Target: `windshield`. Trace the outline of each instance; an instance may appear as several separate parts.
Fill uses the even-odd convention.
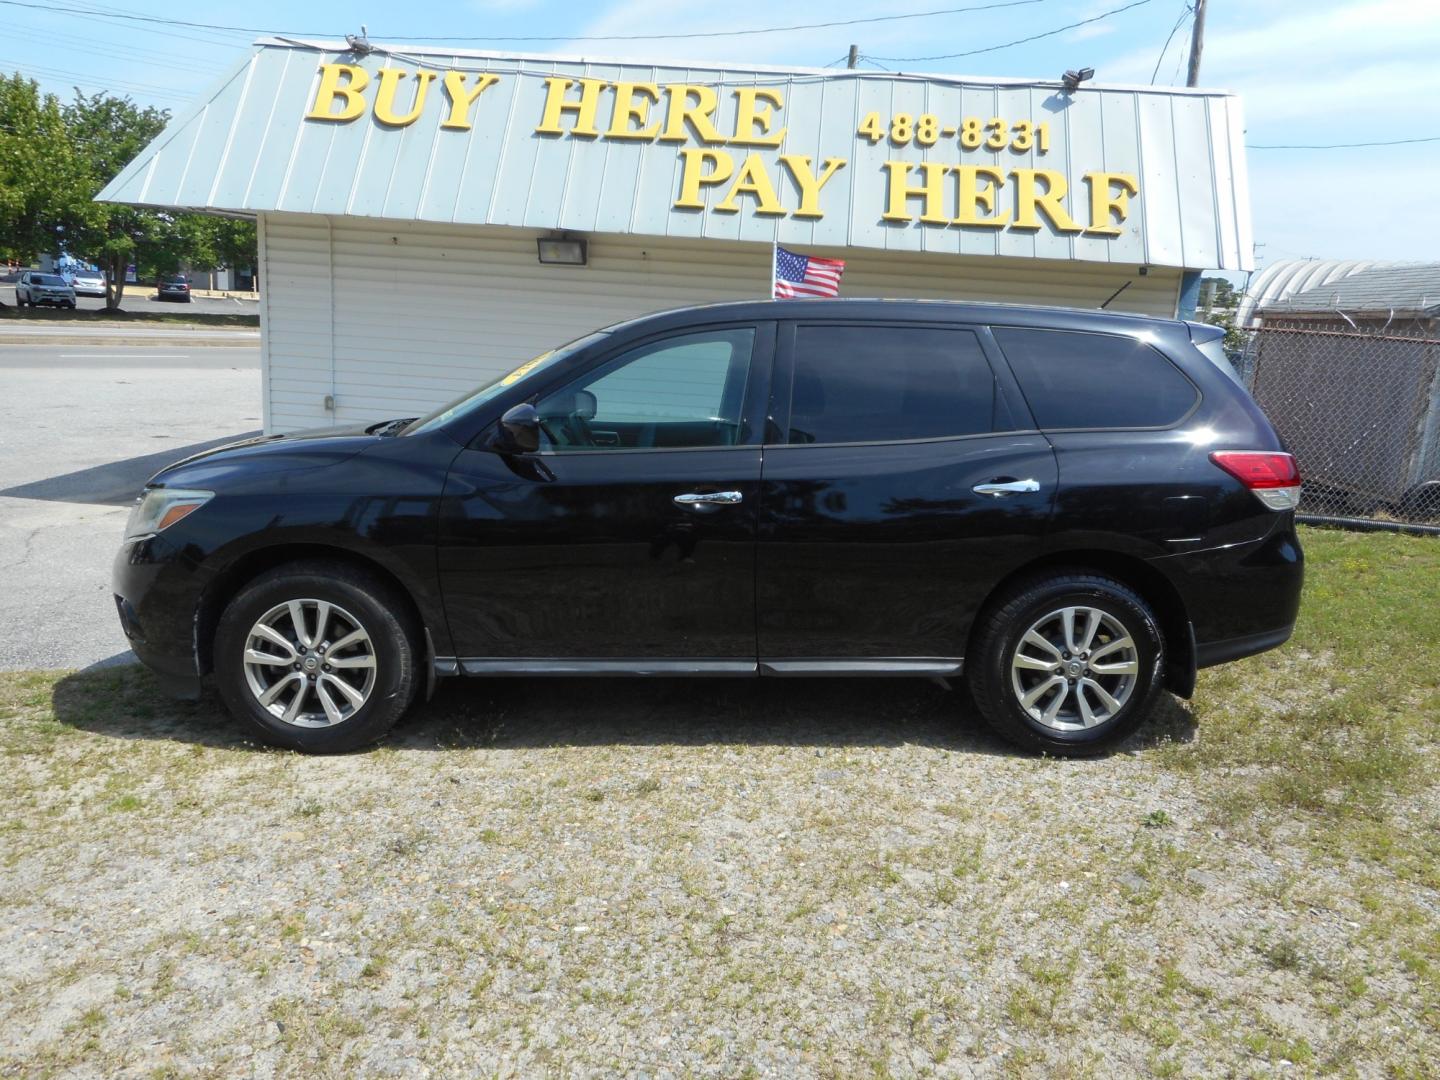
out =
[[[32,278],[33,283],[44,286],[63,286],[67,284],[64,279],[56,275],[46,274],[39,274]]]
[[[600,331],[586,335],[558,348],[546,352],[526,361],[507,373],[418,420],[402,433],[407,436],[434,430],[468,414],[527,376],[549,369],[590,344],[606,336],[606,332]]]

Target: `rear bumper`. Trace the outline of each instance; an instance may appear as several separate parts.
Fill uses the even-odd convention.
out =
[[[1196,667],[1204,668],[1281,646],[1291,636],[1299,611],[1304,575],[1304,560],[1291,515],[1286,514],[1266,537],[1252,542],[1168,556],[1153,560],[1151,564],[1164,573],[1177,590],[1194,631]]]
[[[1214,666],[1253,655],[1276,648],[1284,644],[1292,636],[1294,625],[1290,624],[1279,629],[1196,645],[1196,668],[1204,668]]]

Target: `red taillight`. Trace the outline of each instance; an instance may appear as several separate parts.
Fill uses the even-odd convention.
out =
[[[1301,478],[1293,456],[1282,452],[1235,451],[1216,451],[1209,454],[1212,462],[1244,484],[1268,508],[1276,511],[1293,509],[1298,505],[1301,494]]]
[[[1298,486],[1302,481],[1292,454],[1280,452],[1216,451],[1209,455],[1214,463],[1253,490]]]

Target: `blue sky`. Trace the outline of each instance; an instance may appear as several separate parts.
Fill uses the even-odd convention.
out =
[[[25,72],[65,98],[73,86],[128,94],[139,102],[178,109],[246,50],[254,34],[108,20],[84,9],[331,37],[368,27],[371,39],[469,34],[471,47],[672,61],[728,60],[817,67],[839,61],[852,42],[874,57],[906,57],[984,48],[1100,15],[1134,0],[1042,0],[1002,9],[763,35],[644,41],[635,35],[713,32],[886,15],[972,5],[986,0],[793,0],[785,5],[681,4],[671,0],[480,0],[373,5],[350,2],[150,5],[24,0],[36,8],[0,3],[0,68]],[[1440,136],[1440,0],[1210,0],[1201,84],[1243,94],[1251,144],[1349,143]],[[1440,259],[1440,141],[1413,145],[1329,150],[1252,150],[1249,157],[1259,264],[1295,257]],[[1056,77],[1066,68],[1092,66],[1100,82],[1149,84],[1159,62],[1157,83],[1183,83],[1189,24],[1184,23],[1161,61],[1161,46],[1186,9],[1185,0],[1146,0],[1134,8],[1061,34],[960,60],[923,63],[883,62],[888,68],[1016,77]],[[497,40],[504,35],[554,36],[561,40],[522,43]],[[616,35],[620,41],[568,41],[565,36]]]

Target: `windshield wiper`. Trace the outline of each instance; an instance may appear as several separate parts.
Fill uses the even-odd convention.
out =
[[[419,417],[411,417],[380,422],[365,429],[367,434],[384,437],[393,436],[416,421]]]

